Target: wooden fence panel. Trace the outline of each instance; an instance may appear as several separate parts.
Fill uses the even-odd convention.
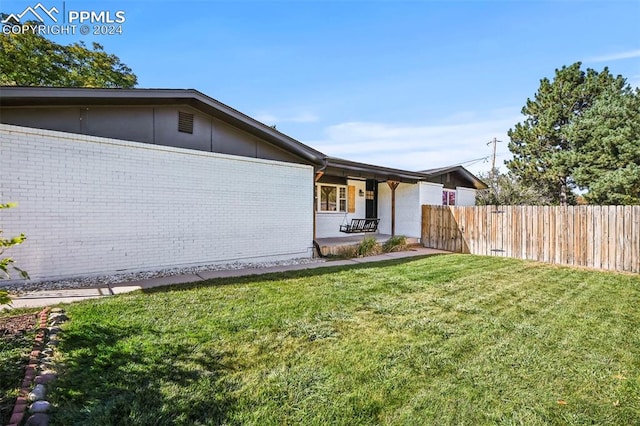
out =
[[[425,246],[456,252],[529,259],[559,264],[572,265],[600,269],[640,273],[640,206],[481,206],[465,207],[443,206],[422,206],[422,241]]]
[[[631,206],[631,223],[632,221],[631,239],[630,237],[632,247],[631,252],[631,272],[640,273],[640,206]]]

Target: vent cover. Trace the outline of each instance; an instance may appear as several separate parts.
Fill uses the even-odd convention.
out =
[[[178,112],[179,116],[178,117],[178,131],[185,133],[193,134],[194,115],[190,113],[182,112]]]

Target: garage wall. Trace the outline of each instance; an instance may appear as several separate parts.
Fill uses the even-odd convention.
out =
[[[312,204],[313,168],[305,165],[242,157],[0,124],[0,156],[2,167],[0,186],[0,202],[18,202],[18,207],[0,211],[0,227],[6,237],[24,232],[28,241],[10,251],[18,266],[28,271],[35,280],[126,271],[158,269],[168,267],[239,261],[278,260],[311,256],[313,227]]]

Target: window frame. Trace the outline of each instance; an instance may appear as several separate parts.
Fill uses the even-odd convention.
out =
[[[445,206],[453,206],[457,205],[457,191],[455,190],[447,189],[443,189],[442,192],[442,205]],[[452,194],[453,196],[453,204],[450,203]],[[446,193],[446,197],[445,199],[445,195]]]
[[[349,186],[345,185],[318,183],[316,186],[316,211],[319,213],[336,213],[343,214],[348,212],[348,187]],[[334,188],[336,192],[336,198],[335,202],[336,210],[327,210],[323,209],[323,201],[322,196],[323,192],[322,187]],[[344,209],[341,208],[344,206]]]

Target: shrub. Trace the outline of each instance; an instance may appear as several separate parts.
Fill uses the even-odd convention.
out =
[[[397,251],[401,251],[406,249],[407,243],[407,238],[402,235],[397,236],[393,236],[382,245],[383,252],[387,253]]]
[[[11,304],[11,299],[9,296],[7,291],[5,290],[0,290],[0,305],[9,304]]]
[[[22,278],[29,279],[27,272],[13,265],[14,261],[12,258],[6,257],[4,258],[0,257],[0,275],[0,279],[6,279],[10,278],[9,267],[15,270]],[[0,236],[0,256],[3,254],[5,250],[15,245],[21,244],[26,238],[24,234],[11,238],[5,239]],[[0,304],[10,304],[11,300],[6,290],[0,290]],[[0,204],[0,209],[10,208],[15,206],[14,202],[6,204]],[[0,234],[2,234],[2,230],[0,230]]]
[[[357,255],[361,257],[375,255],[380,253],[380,247],[375,238],[373,237],[366,237],[357,245]]]
[[[337,249],[335,253],[328,255],[327,257],[334,259],[349,259],[355,257],[357,257],[357,247],[355,246],[342,246]]]

